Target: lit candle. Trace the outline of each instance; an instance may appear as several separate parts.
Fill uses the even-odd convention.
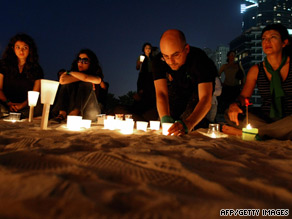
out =
[[[153,130],[159,130],[160,128],[160,121],[150,121],[150,129]]]
[[[82,127],[87,129],[91,127],[91,120],[87,119],[82,119],[81,122],[81,127]]]
[[[257,135],[258,133],[258,129],[256,128],[252,128],[250,124],[248,124],[245,129],[244,127],[242,130],[242,139],[244,140],[251,141],[255,140],[256,133]]]
[[[82,119],[82,117],[80,116],[74,116],[68,115],[67,118],[67,127],[69,130],[73,130],[76,131],[80,130]]]
[[[134,121],[129,119],[125,121],[121,121],[122,124],[121,131],[122,134],[133,134],[134,122]]]
[[[54,101],[57,91],[59,84],[59,82],[50,80],[42,79],[41,80],[41,102],[43,105],[43,110],[41,124],[41,129],[47,129],[48,119],[49,115],[50,107],[54,102]]]
[[[29,122],[32,122],[33,118],[34,110],[34,106],[36,106],[39,95],[39,92],[35,91],[28,91],[28,105],[30,106],[29,117]]]
[[[162,133],[163,135],[167,135],[170,133],[168,131],[169,129],[173,124],[174,123],[162,123]]]
[[[115,128],[115,121],[114,116],[108,115],[107,115],[105,120],[104,118],[104,129],[114,130]]]
[[[18,113],[10,112],[9,115],[9,120],[14,123],[15,122],[20,120],[21,114],[22,113]]]
[[[104,123],[105,117],[106,119],[106,114],[101,114],[97,115],[97,124],[103,125]]]
[[[145,56],[141,55],[140,56],[140,62],[143,62],[145,58]]]
[[[137,130],[141,130],[146,132],[147,130],[148,122],[142,121],[138,121],[137,120],[136,125]]]

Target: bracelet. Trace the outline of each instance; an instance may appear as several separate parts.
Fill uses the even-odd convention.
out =
[[[66,75],[70,75],[72,73],[70,71],[66,71]]]
[[[185,123],[181,120],[177,120],[174,122],[178,122],[182,124],[186,135],[187,133],[188,135],[188,128]]]

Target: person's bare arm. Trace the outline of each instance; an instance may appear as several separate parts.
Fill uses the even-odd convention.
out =
[[[259,70],[257,65],[255,65],[251,67],[247,75],[246,81],[238,99],[241,103],[242,106],[244,106],[245,102],[245,98],[250,98],[252,94],[255,87],[258,75],[258,72]],[[232,103],[229,107],[228,111],[228,115],[230,120],[236,123],[236,125],[239,125],[238,116],[238,114],[243,113],[243,112],[240,108],[237,103]]]
[[[189,117],[183,121],[187,127],[188,131],[191,131],[206,115],[210,109],[211,107],[212,96],[213,86],[212,82],[207,82],[209,83],[200,83],[198,86],[199,97],[199,101],[198,103]],[[169,130],[169,134],[177,135],[184,134],[181,132],[185,129],[184,128],[182,124],[178,122],[177,122],[172,126],[171,126]]]

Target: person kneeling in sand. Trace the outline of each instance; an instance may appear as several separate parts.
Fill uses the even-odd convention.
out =
[[[289,36],[286,27],[280,24],[272,24],[265,27],[262,32],[262,47],[266,57],[262,63],[252,66],[248,73],[245,85],[238,99],[238,103],[233,103],[229,106],[228,113],[226,116],[226,121],[232,126],[223,126],[222,131],[227,134],[241,135],[243,126],[246,125],[245,116],[242,117],[243,111],[240,107],[245,105],[245,99],[251,97],[256,84],[262,99],[262,105],[260,110],[256,108],[252,109],[252,113],[249,113],[248,120],[252,127],[258,128],[259,133],[259,137],[265,138],[288,139],[292,139],[292,89],[292,76],[291,57],[287,56],[286,46],[288,43]]]
[[[157,55],[152,64],[154,82],[156,93],[157,109],[162,123],[170,122],[171,123],[175,123],[168,129],[169,135],[181,135],[186,134],[195,127],[197,128],[199,124],[210,110],[214,83],[217,70],[212,60],[201,49],[193,47],[186,43],[186,39],[182,31],[176,30],[168,30],[161,35],[160,44],[161,54]]]

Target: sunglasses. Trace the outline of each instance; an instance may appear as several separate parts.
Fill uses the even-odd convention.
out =
[[[78,59],[78,63],[87,64],[89,63],[89,59],[87,58],[81,58],[79,57]]]

